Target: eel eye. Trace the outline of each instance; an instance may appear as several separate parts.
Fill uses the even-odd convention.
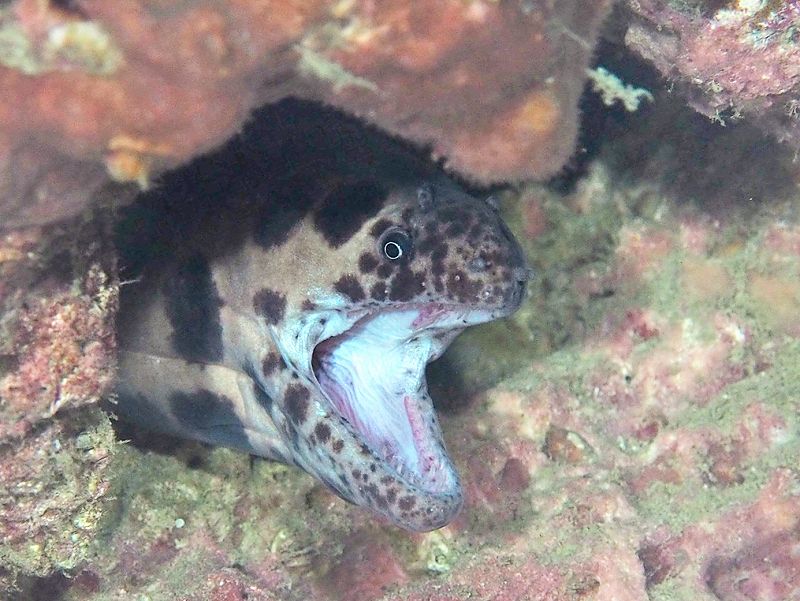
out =
[[[381,250],[385,258],[393,262],[401,260],[404,257],[409,258],[412,246],[412,242],[410,237],[404,230],[391,230],[384,235],[380,243]]]

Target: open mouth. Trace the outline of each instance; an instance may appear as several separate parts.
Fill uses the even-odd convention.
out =
[[[323,340],[315,346],[312,356],[312,368],[320,389],[340,416],[356,433],[401,479],[426,492],[436,494],[451,491],[457,480],[445,451],[425,379],[425,364],[439,356],[465,327],[493,319],[491,312],[434,303],[377,311],[360,317],[346,331]]]

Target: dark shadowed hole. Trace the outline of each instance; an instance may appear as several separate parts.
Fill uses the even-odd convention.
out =
[[[14,593],[10,593],[9,601],[60,601],[71,587],[71,580],[59,572],[47,577],[39,578],[22,576],[17,580],[18,591]]]
[[[611,132],[629,128],[636,117],[619,103],[609,106],[604,104],[600,95],[591,89],[591,82],[587,82],[579,103],[580,114],[579,133],[575,151],[559,174],[549,180],[548,184],[556,191],[563,194],[568,194],[572,192],[580,179],[586,175],[589,166],[597,157],[602,146],[608,143]],[[601,66],[618,76],[625,82],[636,87],[654,90],[663,88],[663,82],[656,70],[626,50],[622,44],[608,39],[622,38],[617,32],[609,31],[605,37],[600,40],[595,54],[594,67]],[[638,111],[645,113],[653,108],[645,102]],[[620,21],[616,19],[609,20],[609,27]]]

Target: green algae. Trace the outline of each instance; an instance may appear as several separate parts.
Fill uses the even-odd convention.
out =
[[[64,419],[69,425],[55,436],[49,452],[39,457],[35,473],[25,482],[15,482],[13,488],[0,490],[3,502],[28,507],[31,512],[26,518],[28,522],[24,527],[30,530],[29,539],[20,541],[7,541],[0,545],[0,564],[11,573],[44,576],[58,570],[72,571],[89,557],[97,532],[102,529],[109,500],[105,493],[107,477],[105,467],[115,453],[114,435],[107,417],[97,408],[77,410]],[[35,496],[35,501],[30,501],[31,495]]]
[[[796,469],[800,450],[800,420],[798,416],[800,392],[800,344],[796,341],[781,352],[780,357],[769,373],[762,372],[731,385],[705,406],[693,408],[674,420],[673,428],[712,428],[721,432],[730,432],[740,423],[746,406],[765,400],[769,408],[785,422],[785,426],[765,452],[744,467],[744,479],[742,483],[723,487],[700,483],[692,479],[686,479],[680,484],[655,482],[634,501],[643,516],[652,524],[665,524],[675,531],[680,531],[688,525],[718,518],[721,513],[737,506],[743,506],[755,500],[776,468]]]
[[[334,91],[338,92],[345,88],[352,87],[363,89],[375,93],[379,91],[378,87],[372,82],[364,78],[354,75],[339,64],[327,58],[310,47],[297,43],[294,47],[301,57],[298,66],[299,72],[308,77],[313,77],[330,83]]]
[[[232,508],[238,496],[239,481],[233,468],[228,475],[201,470],[186,469],[186,465],[174,457],[152,453],[144,456],[135,448],[127,447],[120,453],[114,494],[119,500],[119,508],[116,522],[110,530],[116,536],[135,538],[144,541],[155,541],[161,536],[177,529],[176,523],[183,523],[182,529],[187,532],[201,525],[208,528],[217,540],[223,540],[232,530]],[[219,449],[216,454],[226,455],[232,465],[236,467],[232,452],[225,449]]]
[[[599,322],[609,302],[608,298],[599,298],[589,302],[577,297],[573,288],[574,279],[593,271],[604,273],[615,251],[624,216],[619,207],[609,198],[595,198],[587,211],[569,207],[569,199],[540,188],[534,194],[543,198],[542,203],[543,217],[548,229],[531,240],[522,234],[521,220],[528,194],[524,193],[511,200],[507,211],[509,224],[521,241],[535,275],[529,286],[529,302],[511,319],[530,334],[531,343],[525,350],[535,359],[563,347]]]

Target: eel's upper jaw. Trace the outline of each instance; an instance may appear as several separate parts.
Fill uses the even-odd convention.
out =
[[[314,347],[312,361],[314,376],[321,392],[350,431],[410,490],[430,504],[438,507],[438,517],[430,516],[432,521],[417,529],[431,529],[446,524],[458,511],[462,503],[462,490],[457,473],[445,450],[442,435],[425,382],[425,365],[441,354],[462,329],[500,316],[496,311],[464,308],[434,303],[381,310],[361,316],[344,332],[319,341]]]

